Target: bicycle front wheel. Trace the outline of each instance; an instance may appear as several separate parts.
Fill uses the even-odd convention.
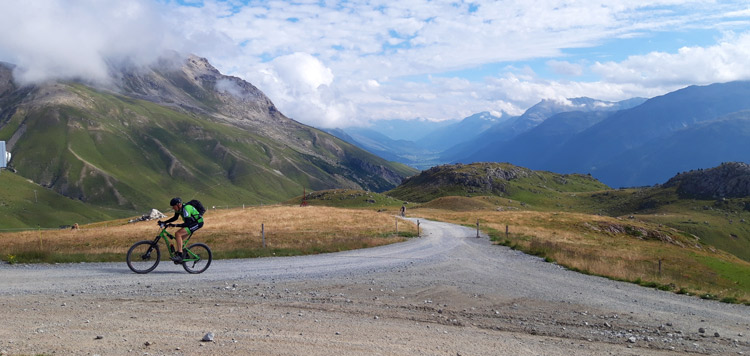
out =
[[[212,253],[209,247],[202,243],[196,243],[187,247],[188,254],[183,261],[183,266],[186,271],[192,274],[198,274],[204,272],[210,266],[212,259]]]
[[[150,240],[144,240],[136,243],[128,250],[127,257],[127,265],[134,273],[144,274],[154,270],[160,262],[160,250],[158,244],[157,244]]]

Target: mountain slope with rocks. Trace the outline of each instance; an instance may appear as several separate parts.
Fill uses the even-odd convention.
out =
[[[750,165],[739,162],[729,162],[713,168],[707,169],[702,169],[681,173],[669,180],[663,185],[665,188],[676,187],[677,191],[681,198],[693,199],[745,198],[750,196]]]
[[[125,212],[143,212],[155,207],[163,207],[172,195],[202,199],[207,206],[252,204],[285,200],[307,189],[353,188],[380,191],[391,189],[416,170],[400,164],[389,162],[323,132],[285,117],[259,89],[239,78],[223,75],[204,59],[195,56],[183,57],[172,56],[148,68],[131,66],[113,67],[111,82],[91,84],[84,81],[56,81],[20,86],[13,81],[14,66],[0,63],[0,140],[5,140],[14,157],[9,166],[24,177],[65,196],[98,206]]]
[[[426,202],[439,197],[452,196],[512,196],[522,191],[532,192],[532,194],[539,194],[545,191],[564,192],[593,191],[608,189],[605,185],[588,176],[576,174],[564,175],[549,172],[537,171],[507,163],[483,163],[447,165],[436,166],[424,171],[417,175],[405,179],[401,185],[386,194],[412,202]]]

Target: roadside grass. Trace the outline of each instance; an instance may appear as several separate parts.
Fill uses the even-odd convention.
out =
[[[388,214],[364,209],[345,209],[315,206],[304,207],[275,205],[242,209],[210,210],[205,215],[206,224],[190,241],[207,243],[216,258],[241,258],[271,256],[286,256],[332,252],[377,246],[401,241],[416,235],[416,225]],[[80,229],[32,230],[0,234],[0,259],[13,263],[43,263],[124,261],[128,248],[137,241],[152,239],[160,232],[154,221],[148,221],[128,224],[126,219],[83,225]],[[262,228],[265,235],[265,249],[263,245]],[[167,248],[161,242],[159,248]]]
[[[579,272],[638,284],[644,286],[728,302],[750,304],[750,263],[730,254],[703,244],[693,236],[673,228],[636,219],[624,219],[577,213],[533,211],[494,211],[490,210],[465,212],[440,209],[421,208],[409,213],[417,216],[475,227],[478,220],[481,228],[495,242],[542,258]],[[506,236],[506,225],[509,232]]]

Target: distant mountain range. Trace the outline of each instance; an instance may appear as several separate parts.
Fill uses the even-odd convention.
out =
[[[377,122],[371,127],[352,127],[344,129],[330,129],[326,131],[344,140],[358,146],[372,153],[389,160],[403,163],[421,170],[446,162],[442,155],[454,146],[474,139],[490,128],[506,120],[506,116],[500,117],[494,116],[488,112],[481,112],[460,120],[437,122],[422,120],[414,120],[410,123],[405,120],[382,120]],[[396,139],[391,137],[401,137]]]
[[[206,60],[195,56],[184,57],[175,55],[149,67],[121,66],[111,68],[111,82],[92,84],[82,80],[52,81],[34,85],[18,85],[13,78],[14,65],[0,63],[0,140],[7,141],[7,147],[13,154],[9,169],[39,185],[70,198],[130,215],[166,206],[170,197],[199,198],[208,206],[247,204],[284,201],[304,191],[344,187],[380,191],[391,189],[417,170],[398,163],[389,162],[326,133],[285,117],[259,89],[239,78],[223,75]]]
[[[457,128],[473,125],[469,117],[454,125],[449,136],[436,135],[436,130],[428,136],[390,146],[389,158],[422,169],[427,169],[413,162],[429,162],[430,166],[447,163],[506,162],[536,170],[545,170],[563,174],[572,173],[589,174],[611,187],[645,186],[663,183],[679,172],[712,167],[728,161],[747,162],[750,157],[750,81],[739,81],[704,86],[692,86],[650,99],[636,98],[619,102],[610,102],[586,98],[576,98],[563,101],[543,100],[520,116],[498,120],[488,127],[476,127],[470,134]],[[400,147],[407,147],[412,156],[406,161]],[[372,149],[352,137],[352,142],[366,149]],[[442,146],[430,146],[430,138],[441,142]],[[420,152],[428,152],[427,156],[419,156]]]

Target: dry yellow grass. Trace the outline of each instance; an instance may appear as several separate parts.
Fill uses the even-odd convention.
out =
[[[416,226],[404,220],[398,220],[399,235],[396,234],[396,218],[392,215],[371,211],[323,207],[268,206],[243,209],[211,210],[205,215],[205,225],[190,241],[207,243],[218,257],[244,257],[234,252],[262,249],[261,225],[265,229],[266,250],[283,249],[292,254],[326,252],[375,246],[401,241],[406,237],[416,233]],[[9,255],[38,254],[52,254],[65,255],[75,254],[98,255],[105,260],[123,258],[129,247],[137,241],[154,238],[160,230],[153,220],[131,224],[121,221],[83,227],[77,230],[40,230],[0,234],[1,255],[5,260]],[[257,251],[249,255],[258,255]],[[103,255],[113,256],[108,258]]]

